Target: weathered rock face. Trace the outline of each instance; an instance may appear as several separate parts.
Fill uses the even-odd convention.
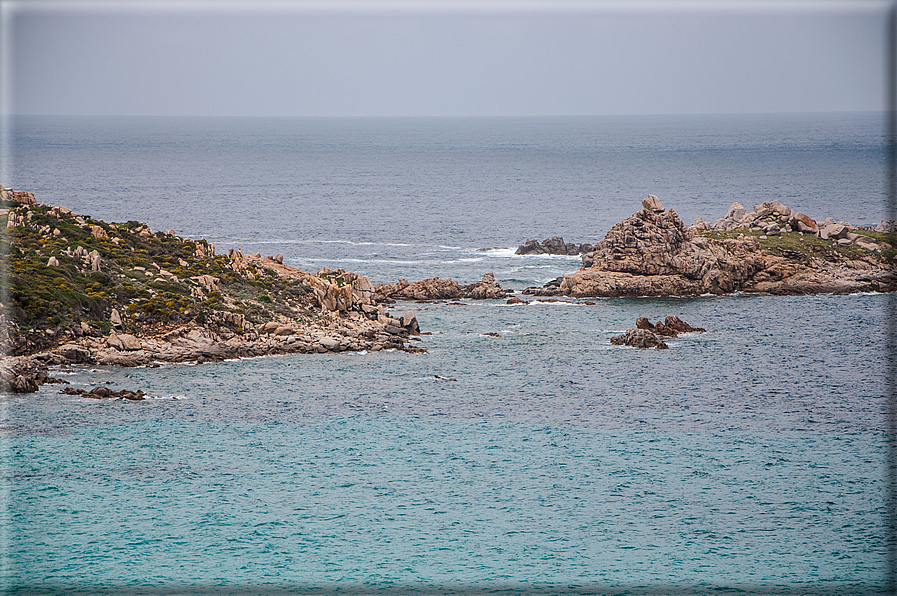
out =
[[[693,231],[684,225],[674,210],[664,212],[646,208],[614,226],[602,241],[596,244],[593,252],[583,256],[584,270],[579,274],[564,276],[569,294],[578,297],[632,295],[691,295],[707,293],[723,294],[734,291],[764,266],[765,260],[756,239],[713,241],[695,236]],[[599,275],[595,272],[606,272],[624,275]]]
[[[663,213],[665,210],[665,208],[657,196],[649,194],[647,198],[642,200],[643,209],[657,213]]]
[[[640,348],[644,349],[648,348],[667,349],[668,347],[663,340],[659,338],[652,332],[645,329],[631,328],[622,334],[611,338],[611,343],[615,345],[622,345]]]
[[[892,233],[897,232],[897,221],[893,220],[882,220],[874,229],[874,231],[882,233]]]
[[[47,380],[47,374],[46,367],[36,360],[29,357],[12,357],[0,360],[0,392],[7,393],[27,393],[36,392],[41,384]]]
[[[692,239],[692,232],[684,226],[675,211],[671,210],[667,213],[646,208],[614,226],[607,234],[604,240],[595,245],[593,251],[582,258],[586,266],[608,271],[631,273],[642,275],[666,275],[679,273],[677,264],[674,260],[684,244]]]
[[[494,277],[493,272],[484,274],[482,281],[470,285],[465,288],[465,297],[476,299],[505,299],[506,293],[498,281]]]
[[[0,185],[0,200],[6,201],[10,201],[25,205],[32,205],[36,204],[35,195],[30,192],[7,189]]]

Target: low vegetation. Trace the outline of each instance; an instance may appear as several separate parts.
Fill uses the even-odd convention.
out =
[[[214,255],[214,247],[204,240],[193,240],[151,230],[142,222],[109,223],[86,216],[79,216],[64,208],[4,202],[0,207],[0,227],[6,230],[0,245],[6,271],[5,294],[2,298],[3,316],[7,324],[4,340],[12,354],[25,354],[48,349],[69,337],[109,332],[114,309],[118,314],[126,331],[147,334],[161,333],[192,320],[208,326],[233,312],[256,324],[284,313],[294,319],[304,310],[308,321],[316,317],[312,292],[302,281],[283,277],[267,269],[245,262],[237,263],[226,255]],[[14,224],[7,227],[10,217]]]
[[[727,231],[707,230],[700,231],[701,236],[713,239],[734,239],[740,236],[752,236],[757,237],[761,247],[772,255],[781,256],[795,263],[806,264],[813,258],[834,262],[840,262],[846,260],[864,260],[893,266],[897,250],[897,233],[882,233],[866,230],[856,230],[858,234],[872,238],[883,247],[880,252],[867,250],[855,244],[843,246],[832,240],[824,240],[810,233],[790,232],[783,232],[778,235],[767,236],[762,230],[746,228]]]

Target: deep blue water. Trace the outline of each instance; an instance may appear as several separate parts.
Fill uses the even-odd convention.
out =
[[[295,587],[411,593],[448,587],[566,592],[630,589],[703,593],[733,587],[796,593],[868,593],[884,582],[887,295],[794,297],[753,296],[596,300],[594,305],[507,305],[499,301],[398,305],[417,311],[428,352],[286,356],[200,365],[129,369],[75,368],[54,372],[79,387],[109,382],[115,388],[144,389],[159,398],[141,402],[100,402],[64,395],[47,385],[36,395],[0,397],[3,491],[0,575],[5,586],[61,591],[153,586],[172,592],[194,586],[230,586],[233,593]],[[579,267],[577,257],[514,257],[513,248],[528,238],[594,242],[652,192],[689,222],[697,215],[713,221],[736,199],[748,207],[773,198],[814,217],[873,224],[884,217],[881,118],[876,114],[445,120],[24,119],[16,121],[13,187],[34,191],[41,200],[112,221],[137,220],[247,252],[282,253],[287,263],[307,269],[345,267],[382,282],[438,276],[470,283],[492,270],[507,288],[523,289]],[[608,340],[643,315],[657,321],[670,313],[709,331],[673,339],[667,352],[613,347]]]

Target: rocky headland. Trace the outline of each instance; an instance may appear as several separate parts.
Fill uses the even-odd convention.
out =
[[[639,296],[696,296],[704,294],[724,294],[739,291],[779,294],[849,293],[865,291],[889,292],[897,289],[894,266],[896,236],[885,221],[875,229],[858,229],[846,222],[835,222],[830,219],[820,223],[775,201],[756,206],[750,213],[737,203],[732,205],[725,216],[711,225],[699,219],[691,226],[685,226],[674,209],[666,210],[657,196],[649,195],[642,203],[642,209],[611,228],[607,235],[582,257],[583,265],[579,271],[564,275],[540,288],[528,288],[525,293],[543,296],[602,297]]]
[[[0,316],[0,342],[5,356],[0,363],[0,391],[27,392],[50,380],[47,365],[102,364],[125,366],[156,365],[163,363],[220,361],[225,359],[278,354],[384,350],[425,351],[412,343],[420,332],[414,311],[391,314],[380,301],[367,277],[350,272],[324,269],[313,274],[283,264],[280,255],[265,257],[233,249],[219,255],[211,242],[176,237],[173,231],[154,231],[141,222],[111,223],[79,215],[66,208],[37,203],[32,194],[0,188],[0,225],[6,225],[3,249],[8,278]]]

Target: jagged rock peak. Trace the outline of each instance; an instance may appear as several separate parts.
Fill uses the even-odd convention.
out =
[[[662,213],[665,209],[663,205],[660,201],[658,197],[654,195],[648,195],[647,198],[642,200],[642,204],[644,209],[658,213]]]
[[[653,201],[650,197],[642,202],[645,208],[613,226],[602,241],[595,245],[593,251],[583,257],[585,266],[603,270],[652,275],[675,273],[678,268],[673,259],[683,246],[693,238],[693,231],[683,223],[674,209],[664,212],[659,200]]]

